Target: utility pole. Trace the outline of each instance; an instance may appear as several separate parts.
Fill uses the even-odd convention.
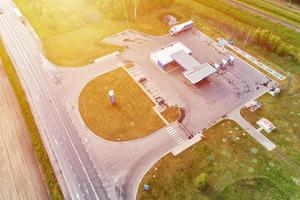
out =
[[[244,43],[243,47],[245,47],[248,41],[250,33],[254,24],[254,22],[253,22],[247,35]]]

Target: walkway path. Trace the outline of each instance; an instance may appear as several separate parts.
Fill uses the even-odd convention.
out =
[[[261,133],[256,130],[253,126],[240,115],[240,109],[237,109],[235,110],[229,114],[228,113],[228,118],[233,120],[236,122],[250,134],[254,139],[265,147],[268,151],[272,151],[276,146],[276,145]]]

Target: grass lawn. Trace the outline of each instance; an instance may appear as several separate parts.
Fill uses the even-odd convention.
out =
[[[40,37],[45,51],[45,53],[49,60],[59,65],[66,66],[81,66],[92,62],[94,59],[118,50],[122,50],[122,47],[112,45],[102,42],[102,39],[113,34],[124,30],[128,28],[133,28],[136,30],[150,33],[155,35],[159,35],[167,32],[168,27],[160,22],[159,18],[163,11],[155,12],[147,16],[138,19],[138,21],[134,23],[128,23],[124,20],[111,20],[102,15],[97,7],[97,0],[70,0],[66,1],[56,0],[15,0],[15,2],[22,12],[27,18],[34,28]]]
[[[165,125],[158,115],[154,112],[153,108],[155,105],[151,100],[132,78],[128,74],[122,67],[100,76],[88,83],[80,95],[79,100],[79,109],[84,121],[93,132],[105,139],[115,141],[124,141],[136,139],[144,137],[160,129]],[[115,105],[111,105],[108,96],[108,91],[113,89],[115,93],[117,103]]]
[[[143,179],[140,185],[137,199],[170,199],[174,200],[189,199],[224,199],[228,193],[232,193],[235,188],[243,187],[243,191],[237,192],[239,199],[247,200],[253,197],[262,195],[262,191],[258,187],[268,188],[272,187],[273,192],[265,192],[264,199],[277,199],[278,195],[281,195],[282,199],[300,199],[300,189],[295,180],[300,180],[300,166],[295,169],[291,166],[289,160],[283,160],[277,150],[270,152],[266,150],[251,137],[247,134],[235,123],[225,119],[205,132],[205,139],[196,144],[179,155],[175,157],[170,154],[158,161],[150,170]],[[202,191],[198,191],[195,186],[195,178],[202,173],[208,174],[208,186]],[[244,178],[254,178],[251,187],[245,185]],[[148,192],[143,191],[143,184],[149,184],[152,189]],[[256,177],[266,177],[267,179],[261,179]],[[252,196],[248,196],[251,191]],[[233,195],[231,199],[236,199]]]
[[[2,41],[0,39],[0,58],[2,59],[3,63],[4,70],[10,82],[20,105],[21,111],[28,129],[32,142],[36,157],[43,176],[48,190],[52,199],[63,199],[63,196],[61,192],[60,187],[56,179],[56,177],[44,146],[34,119],[29,105],[17,74],[11,61],[9,57],[4,48]]]
[[[171,106],[161,113],[164,118],[170,123],[174,122],[174,121],[178,120],[178,119],[180,116],[180,108],[179,108],[175,106]]]
[[[274,143],[278,145],[283,154],[290,159],[296,164],[300,166],[300,105],[300,76],[296,75],[291,81],[287,88],[278,96],[274,97],[268,94],[266,94],[258,99],[263,105],[262,108],[253,113],[244,108],[241,112],[243,114],[241,115],[254,125],[256,121],[263,117],[264,117],[272,121],[277,128],[274,132],[268,134],[268,138],[270,138]]]
[[[256,177],[252,178],[245,178],[238,180],[235,181],[224,188],[224,190],[219,193],[216,199],[219,200],[239,200],[243,199],[264,200],[287,200],[289,199],[285,193],[273,183],[270,179],[263,177]]]

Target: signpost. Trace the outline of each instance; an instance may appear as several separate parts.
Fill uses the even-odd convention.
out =
[[[114,95],[114,90],[110,90],[108,93],[111,104],[114,105],[116,102],[115,93]]]

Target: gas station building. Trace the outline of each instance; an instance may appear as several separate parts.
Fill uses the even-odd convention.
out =
[[[199,82],[209,76],[217,72],[217,71],[214,67],[207,63],[206,62],[201,64],[192,56],[192,51],[180,42],[178,41],[167,45],[167,46],[151,52],[151,58],[153,62],[163,70],[164,70],[168,67],[167,66],[175,63],[179,65],[184,69],[183,76],[193,84],[195,84]]]

